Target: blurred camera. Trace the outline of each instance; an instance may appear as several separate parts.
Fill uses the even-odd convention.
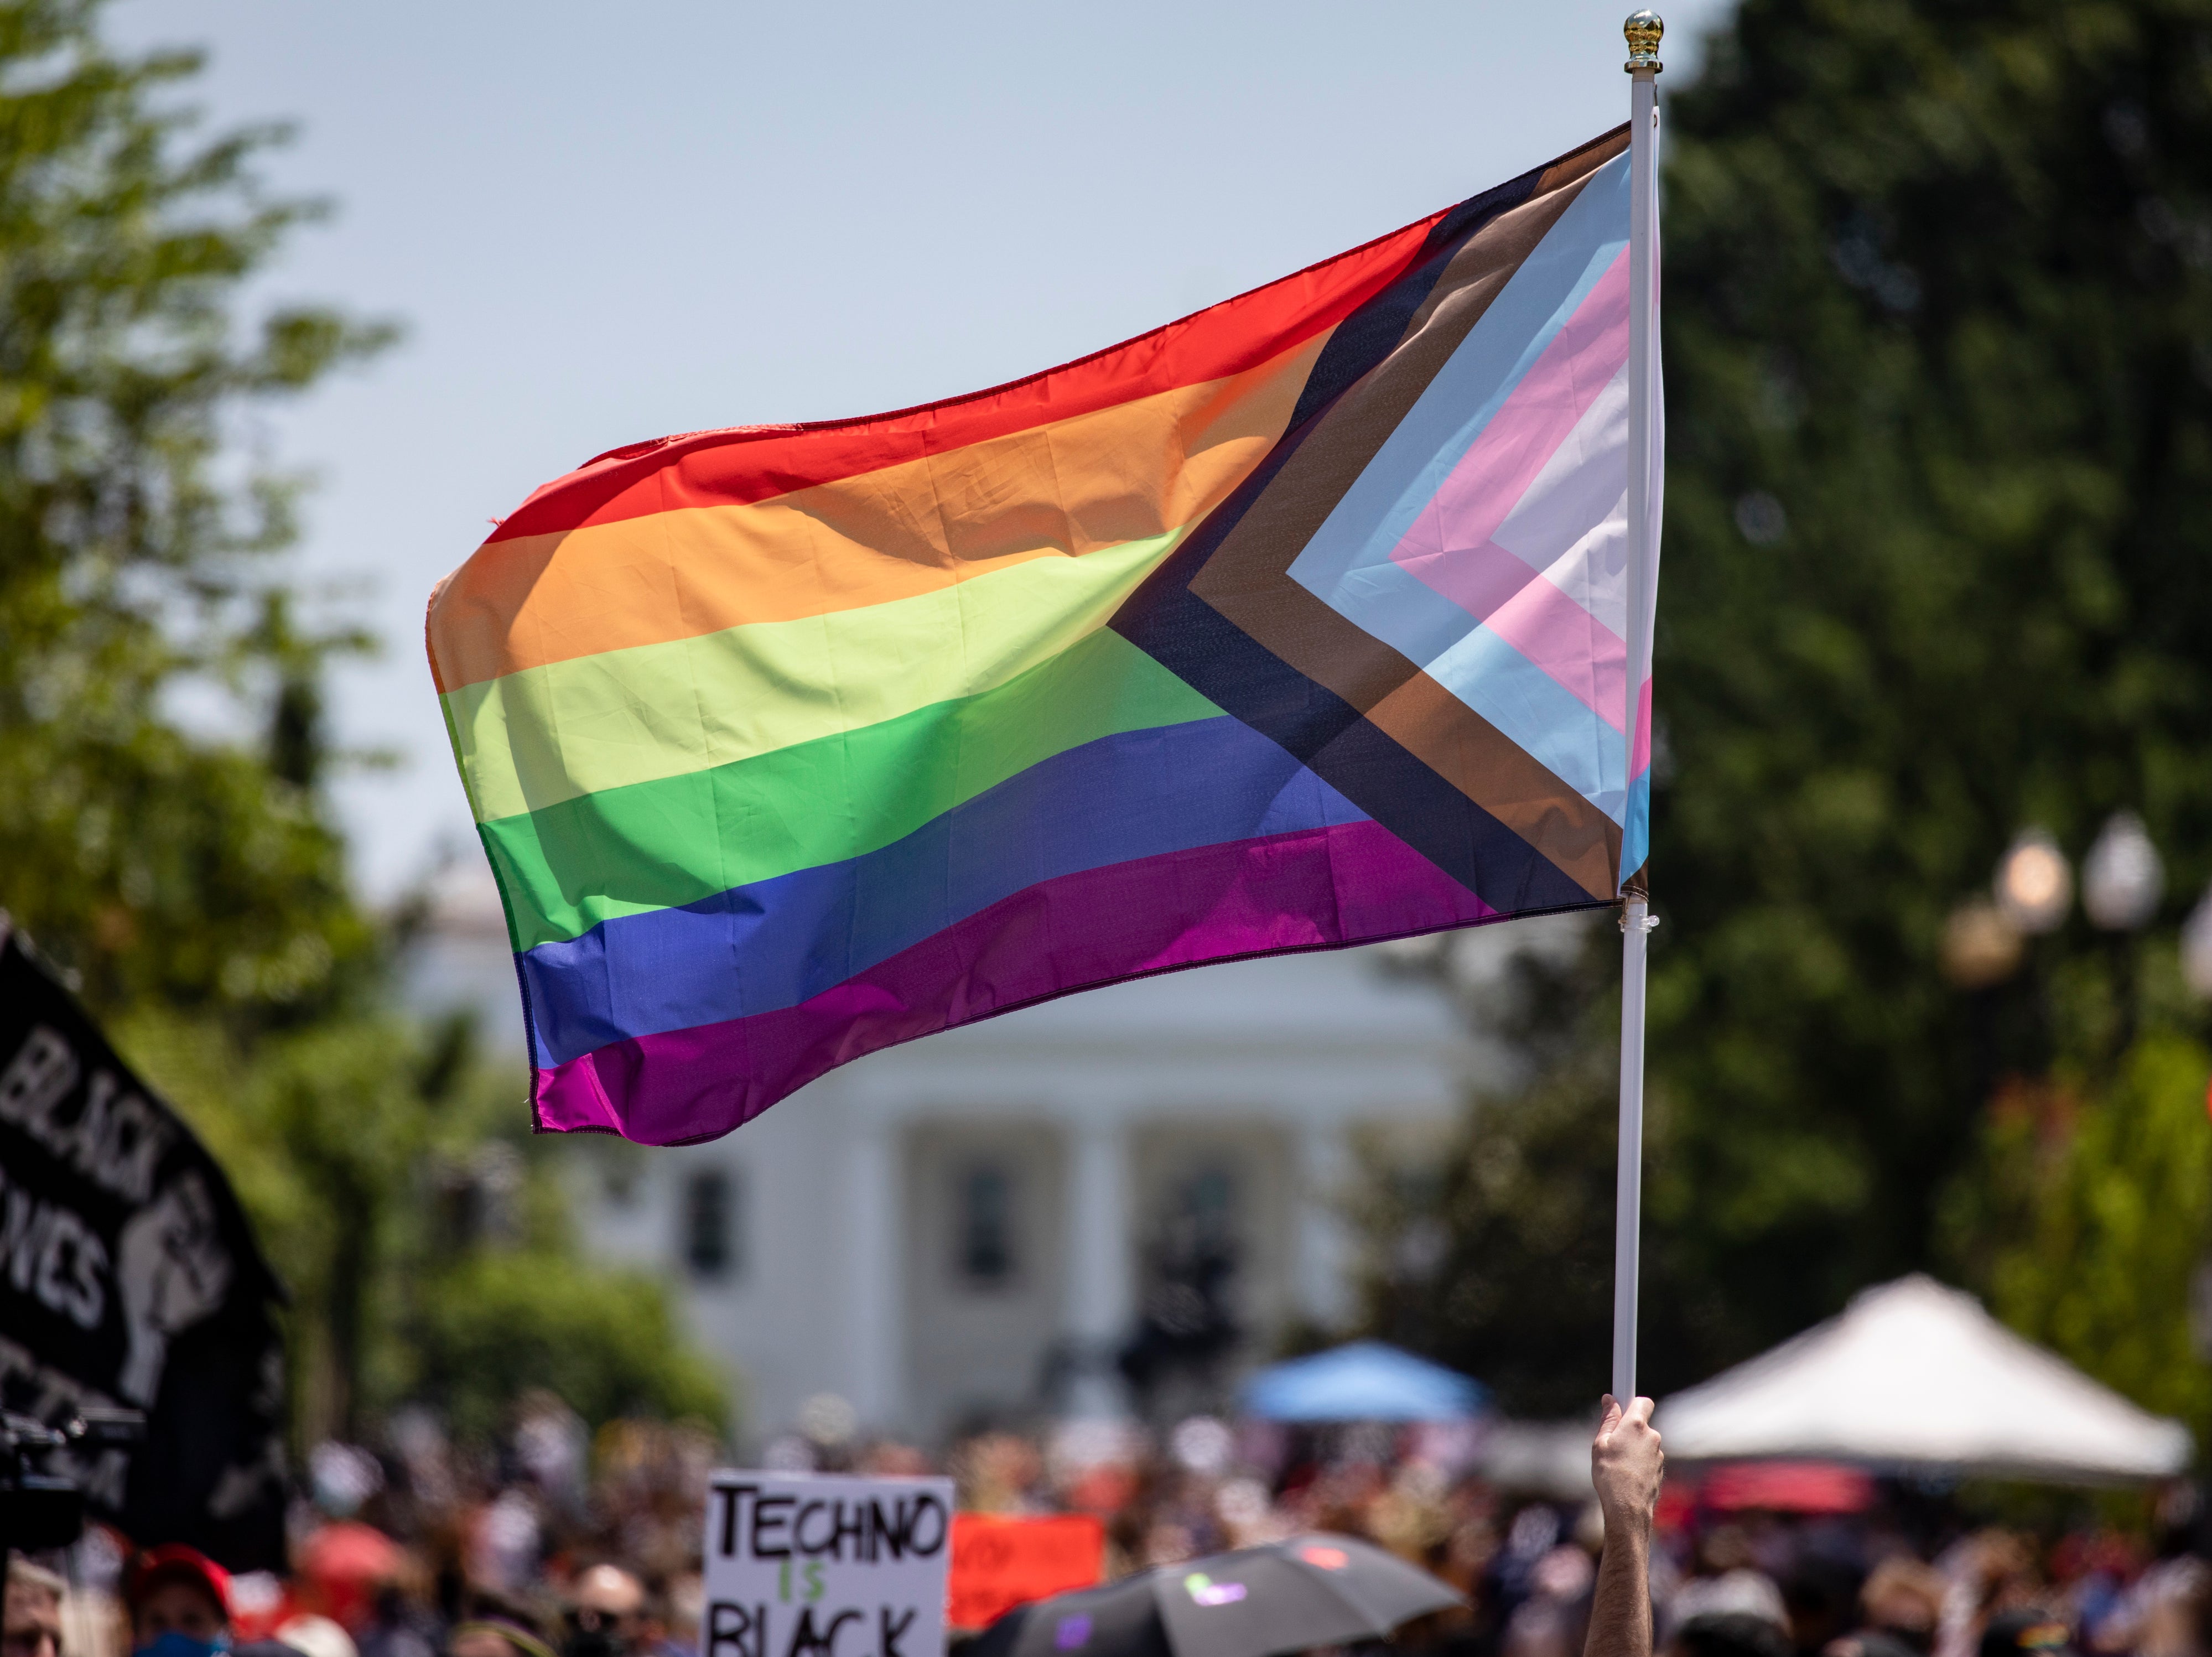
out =
[[[62,1455],[135,1445],[142,1440],[144,1423],[142,1412],[128,1410],[88,1409],[78,1411],[56,1427],[30,1417],[0,1411],[0,1547],[27,1551],[70,1546],[82,1535],[85,1514],[84,1492]]]

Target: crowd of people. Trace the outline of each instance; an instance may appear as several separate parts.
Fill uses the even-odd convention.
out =
[[[703,1657],[700,1529],[717,1446],[701,1430],[618,1420],[592,1434],[556,1399],[527,1399],[503,1444],[472,1450],[450,1443],[428,1417],[401,1417],[375,1449],[328,1443],[312,1455],[293,1522],[290,1572],[233,1576],[190,1548],[171,1545],[132,1557],[112,1533],[96,1530],[68,1554],[9,1563],[5,1657]],[[1091,1513],[1103,1523],[1107,1578],[1318,1530],[1364,1536],[1457,1587],[1466,1604],[1400,1630],[1395,1645],[1446,1657],[1646,1656],[1606,1631],[1607,1573],[1631,1566],[1600,1502],[1516,1488],[1485,1475],[1480,1429],[1352,1427],[1306,1431],[1199,1416],[1156,1435],[1127,1424],[1073,1423],[1048,1431],[987,1430],[957,1441],[940,1459],[896,1441],[863,1441],[827,1408],[811,1429],[772,1440],[758,1460],[781,1470],[952,1475],[964,1508],[1002,1514]],[[1632,1597],[1650,1608],[1657,1650],[1674,1657],[2212,1657],[2212,1571],[2197,1555],[2194,1487],[2179,1484],[2146,1498],[2133,1527],[2085,1527],[2054,1535],[1972,1522],[1953,1496],[1855,1475],[1792,1494],[1770,1481],[1747,1491],[1682,1470],[1658,1498]]]

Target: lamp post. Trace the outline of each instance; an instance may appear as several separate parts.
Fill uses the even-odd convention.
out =
[[[2054,838],[2039,826],[2021,830],[1999,865],[1994,885],[1997,907],[2021,933],[2033,936],[2051,932],[2063,923],[2073,894],[2072,871]]]
[[[2084,861],[2082,904],[2092,924],[2109,937],[2112,992],[2115,999],[2114,1055],[2116,1061],[2132,1042],[2136,1025],[2136,962],[2132,937],[2154,918],[2164,890],[2164,865],[2139,816],[2124,810],[2108,818]]]
[[[2185,923],[2180,938],[2180,963],[2185,981],[2191,991],[2199,998],[2212,998],[2212,887],[2209,887]]]
[[[1939,958],[1947,980],[1984,1005],[1977,1029],[1978,1047],[1994,1042],[1987,998],[2027,964],[2037,1023],[2045,1023],[2040,985],[2028,945],[2034,937],[2056,932],[2064,924],[2075,894],[2075,873],[2053,835],[2039,826],[2021,829],[1996,865],[1989,899],[1969,899],[1953,911],[1945,926]],[[2109,816],[2081,863],[2081,896],[2085,917],[2107,939],[2114,1009],[2112,1050],[2115,1057],[2125,1052],[2136,1035],[2139,966],[2136,937],[2156,919],[2166,889],[2165,864],[2141,816],[2124,809]],[[2208,886],[2179,930],[2179,967],[2186,989],[2201,999],[2212,1000],[2212,886]]]
[[[2021,829],[1996,866],[1992,883],[1993,905],[1983,912],[1992,953],[1988,968],[1996,969],[1994,945],[2002,939],[2011,945],[2002,974],[1990,980],[1990,992],[1977,998],[1973,1040],[1977,1095],[1986,1098],[2004,1066],[2003,1000],[1996,992],[1996,983],[2025,963],[2027,970],[2022,1004],[2027,1023],[2020,1033],[2033,1050],[2021,1055],[2033,1069],[2046,1061],[2051,1022],[2041,966],[2032,941],[2062,927],[2071,907],[2075,887],[2073,869],[2051,833],[2039,825]]]
[[[1970,899],[1954,910],[1944,926],[1938,956],[1945,979],[1966,994],[1967,1085],[1971,1096],[1985,1100],[1996,1086],[2003,1065],[2005,1011],[2009,998],[2004,988],[2028,959],[2030,941],[2062,926],[2072,901],[2073,870],[2052,835],[2038,826],[2021,829],[1997,865],[1988,898]],[[2029,1039],[2039,1038],[2046,1027],[2040,978],[2031,969],[2027,992]]]
[[[2094,926],[2112,933],[2137,932],[2153,918],[2164,890],[2163,863],[2140,817],[2130,810],[2114,813],[2107,821],[2084,861],[2082,893],[2084,907]]]

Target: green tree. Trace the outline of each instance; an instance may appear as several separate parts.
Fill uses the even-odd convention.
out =
[[[2010,1208],[1993,1223],[1964,1214],[1966,1247],[1994,1246],[1986,1272],[1994,1308],[2007,1321],[2150,1408],[2185,1419],[2201,1434],[2212,1424],[2212,1373],[2200,1356],[2205,1309],[2196,1302],[2212,1235],[2212,1126],[2205,1106],[2212,1057],[2201,1044],[2170,1034],[2139,1041],[2110,1082],[2092,1090],[2061,1084],[2002,1095],[1988,1123],[1990,1178],[1974,1195]]]
[[[423,1029],[373,1015],[326,1016],[301,1029],[264,1035],[247,1047],[210,1021],[161,1014],[134,1017],[118,1031],[131,1056],[188,1116],[231,1174],[270,1256],[294,1292],[288,1339],[298,1438],[363,1437],[393,1405],[412,1400],[439,1405],[459,1431],[484,1438],[500,1430],[511,1402],[530,1387],[550,1388],[594,1424],[620,1412],[693,1417],[720,1429],[731,1417],[729,1386],[680,1330],[664,1284],[637,1274],[605,1270],[580,1257],[565,1161],[522,1131],[508,1074],[477,1058],[465,1019]]]
[[[371,941],[346,889],[342,848],[319,792],[318,669],[326,652],[359,640],[304,628],[271,556],[292,541],[295,481],[259,469],[233,483],[225,440],[245,409],[301,391],[382,344],[391,331],[322,307],[278,307],[245,329],[234,319],[242,287],[318,204],[265,196],[252,163],[283,131],[265,126],[195,143],[192,117],[166,95],[200,66],[195,52],[119,57],[99,38],[96,0],[10,0],[0,5],[0,901],[108,1008],[143,998],[258,1017],[313,1004]],[[222,741],[192,733],[172,713],[178,690],[192,684],[234,695],[242,728],[264,727],[266,741]]]
[[[185,1111],[228,1168],[293,1297],[289,1339],[299,1434],[359,1433],[397,1400],[428,1397],[489,1429],[498,1387],[549,1381],[588,1415],[633,1405],[722,1418],[722,1388],[682,1338],[658,1288],[596,1272],[577,1257],[552,1165],[515,1144],[514,1081],[472,1059],[463,1029],[417,1029],[385,1009],[395,937],[356,905],[328,798],[323,680],[331,653],[366,645],[350,630],[307,626],[288,563],[299,481],[255,465],[234,441],[241,416],[373,353],[392,332],[322,307],[278,307],[242,321],[246,287],[321,204],[267,195],[253,167],[283,129],[265,125],[204,140],[179,95],[201,66],[198,52],[118,55],[100,39],[99,0],[0,0],[0,904],[78,980],[125,1050]],[[462,1198],[509,1168],[514,1223],[477,1224]],[[177,707],[213,697],[221,714],[187,723]]]
[[[1669,478],[1656,685],[1664,757],[1655,810],[1650,1078],[1666,1132],[1650,1162],[1644,1362],[1651,1386],[1680,1385],[1837,1310],[1854,1288],[1924,1266],[1956,1277],[1990,1259],[1942,1223],[1986,1178],[1982,1120],[2007,1080],[2065,1067],[2103,1083],[2127,1029],[2201,1029],[2173,984],[2170,931],[2212,865],[2212,7],[2199,0],[1995,0],[1935,7],[1747,3],[1712,39],[1704,74],[1670,99],[1665,169]],[[1939,950],[1948,913],[1978,891],[2020,828],[2043,824],[2078,859],[2109,812],[2140,811],[2177,878],[2147,944],[2111,947],[2075,916],[2008,983],[1970,994],[1945,982]],[[1610,1166],[1610,1069],[1595,1061],[1525,1108],[1580,1115],[1547,1133]],[[1429,1344],[1449,1354],[1494,1348],[1508,1326],[1451,1314],[1440,1290],[1426,1301]],[[1594,1050],[1611,1049],[1611,938],[1593,949],[1577,1003]],[[1580,1402],[1603,1377],[1608,1326],[1601,1314],[1554,1391]],[[1553,1272],[1552,1250],[1503,1237],[1491,1273]],[[1610,1186],[1585,1172],[1582,1251],[1609,1225]]]
[[[1656,1051],[1679,1114],[1667,1225],[1740,1308],[1731,1344],[1753,1344],[1836,1306],[1853,1286],[1942,1259],[1936,1223],[1948,1187],[1972,1165],[1978,1116],[1998,1075],[2105,1059],[2122,974],[2077,918],[2030,973],[1985,1005],[1946,986],[1937,966],[1943,920],[2026,822],[2046,824],[2077,858],[2109,811],[2137,809],[2173,862],[2185,901],[2212,872],[2212,416],[2205,302],[2212,294],[2210,7],[2008,3],[1942,9],[1794,7],[1747,4],[1674,112],[1668,258],[1672,470],[1662,694],[1676,765],[1654,859],[1675,932],[1655,974]]]
[[[694,1350],[678,1326],[662,1282],[639,1272],[585,1268],[564,1250],[539,1250],[479,1251],[443,1274],[424,1301],[415,1331],[420,1366],[414,1393],[439,1402],[459,1434],[483,1438],[501,1429],[514,1399],[533,1387],[550,1389],[593,1424],[625,1414],[696,1419],[720,1430],[731,1417],[729,1382]]]

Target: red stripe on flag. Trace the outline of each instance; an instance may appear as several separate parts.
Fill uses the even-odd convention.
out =
[[[611,451],[539,489],[495,528],[485,544],[680,508],[749,503],[1016,432],[1152,394],[1241,373],[1334,325],[1409,267],[1442,212],[1268,285],[1073,362],[985,391],[895,412],[840,421],[734,428],[679,435]]]

